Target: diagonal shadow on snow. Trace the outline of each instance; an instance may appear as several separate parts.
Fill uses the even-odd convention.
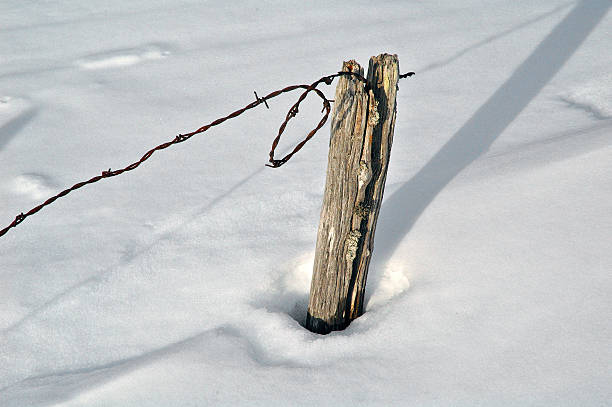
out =
[[[130,251],[121,258],[120,262],[108,267],[102,271],[70,286],[54,295],[5,328],[0,330],[0,333],[6,334],[20,328],[23,325],[63,299],[78,289],[93,283],[101,281],[102,276],[116,271],[123,265],[132,261],[152,249],[163,240],[170,238],[172,234],[184,227],[195,219],[205,214],[214,208],[220,203],[262,172],[267,167],[263,166],[255,170],[221,194],[212,199],[209,203],[186,216],[187,220],[177,225],[162,233],[150,242]],[[283,150],[282,154],[286,154],[288,150]]]
[[[558,6],[551,10],[510,28],[502,31],[476,42],[448,57],[431,63],[422,68],[416,70],[419,74],[438,69],[450,64],[465,55],[474,50],[484,46],[514,33],[546,19],[561,12],[576,2],[570,2]]]
[[[241,328],[234,324],[228,323],[212,327],[193,334],[187,337],[147,351],[143,353],[106,363],[80,368],[61,370],[27,377],[0,389],[0,405],[7,407],[29,405],[35,405],[41,407],[64,402],[95,389],[103,386],[140,369],[181,354],[186,355],[190,353],[209,355],[215,355],[215,339],[222,337],[223,341],[231,337],[240,343],[232,345],[243,351],[256,365],[266,367],[274,366],[297,367],[307,367],[302,363],[276,355],[272,356],[260,345],[259,341],[245,334]],[[199,362],[206,369],[206,358]]]
[[[377,229],[375,256],[378,262],[385,262],[389,260],[402,240],[423,212],[445,186],[466,167],[489,149],[492,144],[564,65],[603,18],[612,4],[609,0],[581,0],[569,13],[548,35],[519,67],[430,160],[423,168],[384,202]]]
[[[19,406],[28,405],[45,406],[65,401],[77,396],[82,393],[103,385],[141,368],[178,353],[202,347],[210,338],[226,334],[223,327],[214,327],[192,335],[188,337],[138,355],[117,360],[108,363],[84,368],[60,371],[28,377],[24,379],[0,389],[0,405],[5,406]]]
[[[13,138],[31,121],[33,120],[38,113],[38,108],[30,108],[23,112],[0,127],[0,150],[2,150],[10,141]]]

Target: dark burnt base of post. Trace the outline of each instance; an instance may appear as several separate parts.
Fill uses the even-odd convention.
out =
[[[339,324],[331,325],[323,319],[314,317],[309,313],[307,313],[306,324],[305,326],[311,331],[315,333],[324,335],[329,333],[333,331],[343,330],[347,327],[350,322],[344,322]]]

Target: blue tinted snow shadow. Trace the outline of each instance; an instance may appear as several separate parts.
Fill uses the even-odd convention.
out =
[[[375,256],[378,262],[386,262],[392,255],[403,238],[410,230],[418,218],[444,187],[467,166],[488,150],[493,143],[565,64],[606,14],[612,4],[609,0],[581,0],[569,13],[548,35],[529,56],[500,87],[449,140],[418,173],[403,185],[383,203],[377,229]]]
[[[18,135],[23,128],[30,122],[31,122],[38,113],[38,108],[30,108],[23,112],[16,117],[10,120],[6,123],[0,126],[0,151],[9,143],[11,139]]]

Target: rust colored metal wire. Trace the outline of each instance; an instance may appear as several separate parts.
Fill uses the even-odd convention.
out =
[[[271,150],[269,154],[269,160],[270,164],[266,164],[268,167],[277,168],[281,166],[285,163],[307,143],[314,135],[326,122],[331,111],[330,102],[317,87],[319,84],[324,83],[329,86],[337,76],[352,76],[367,85],[367,80],[361,75],[357,73],[341,71],[335,74],[329,75],[321,78],[305,88],[306,89],[300,96],[296,102],[289,110],[284,121],[279,128],[278,134],[273,141]],[[315,91],[323,100],[323,109],[324,115],[320,121],[314,129],[310,131],[303,141],[296,145],[292,151],[284,157],[280,159],[274,159],[275,150],[288,123],[299,111],[299,105],[307,96],[310,91]]]
[[[155,152],[185,141],[197,134],[203,133],[212,127],[220,124],[262,104],[269,108],[267,101],[282,94],[299,89],[305,89],[297,101],[289,110],[283,122],[279,128],[278,133],[273,141],[271,150],[269,154],[269,167],[278,168],[284,164],[307,143],[326,122],[331,111],[330,100],[316,87],[322,83],[330,86],[334,79],[341,76],[351,76],[367,85],[367,80],[361,75],[351,72],[339,72],[321,78],[309,85],[292,85],[260,97],[255,93],[256,100],[224,117],[219,118],[191,132],[177,135],[174,139],[150,149],[137,161],[123,168],[115,170],[109,169],[104,171],[88,180],[77,183],[70,187],[51,197],[44,202],[24,213],[20,213],[9,225],[0,231],[0,237],[4,235],[11,229],[23,222],[26,218],[40,211],[41,209],[73,191],[106,178],[110,178],[135,169],[152,156]],[[300,103],[307,97],[310,92],[315,92],[323,101],[323,116],[315,128],[308,133],[304,140],[297,144],[292,151],[279,160],[274,158],[275,150],[289,121],[297,115]],[[412,73],[399,76],[400,78],[408,76]]]

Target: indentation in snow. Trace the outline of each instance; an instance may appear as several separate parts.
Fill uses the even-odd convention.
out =
[[[144,47],[114,50],[91,55],[83,58],[77,61],[77,65],[86,70],[91,70],[108,69],[134,65],[149,60],[155,60],[164,58],[170,55],[170,51],[163,46],[152,44]]]
[[[272,312],[286,313],[304,327],[308,305],[315,253],[311,251],[297,258],[292,266],[287,267],[280,276],[275,279],[269,288],[265,290],[265,294],[257,297],[266,299],[252,303],[257,308],[264,308]],[[373,292],[366,292],[366,311],[377,308],[403,293],[409,288],[410,283],[406,273],[406,263],[391,261],[384,266],[380,276],[376,270],[371,269],[377,265],[371,265],[367,288]]]
[[[265,300],[257,300],[253,305],[257,308],[266,308],[268,311],[286,313],[301,325],[305,324],[306,315],[314,260],[314,250],[302,255],[279,276],[274,280],[264,296],[258,296],[258,298],[265,298]]]
[[[382,276],[376,285],[372,294],[367,304],[366,309],[378,306],[385,303],[404,292],[409,288],[410,284],[409,280],[406,274],[406,267],[405,263],[390,261],[385,267]]]
[[[4,96],[0,96],[0,112],[3,114],[10,114],[13,112],[21,111],[26,109],[31,105],[28,101],[22,98],[6,95],[2,95]]]
[[[12,189],[15,193],[29,196],[33,199],[38,200],[48,197],[54,192],[54,184],[49,177],[41,174],[31,173],[18,176],[13,180]]]
[[[571,107],[583,110],[600,120],[612,118],[612,73],[601,77],[595,78],[574,86],[567,91],[560,95],[560,99],[566,103]]]

